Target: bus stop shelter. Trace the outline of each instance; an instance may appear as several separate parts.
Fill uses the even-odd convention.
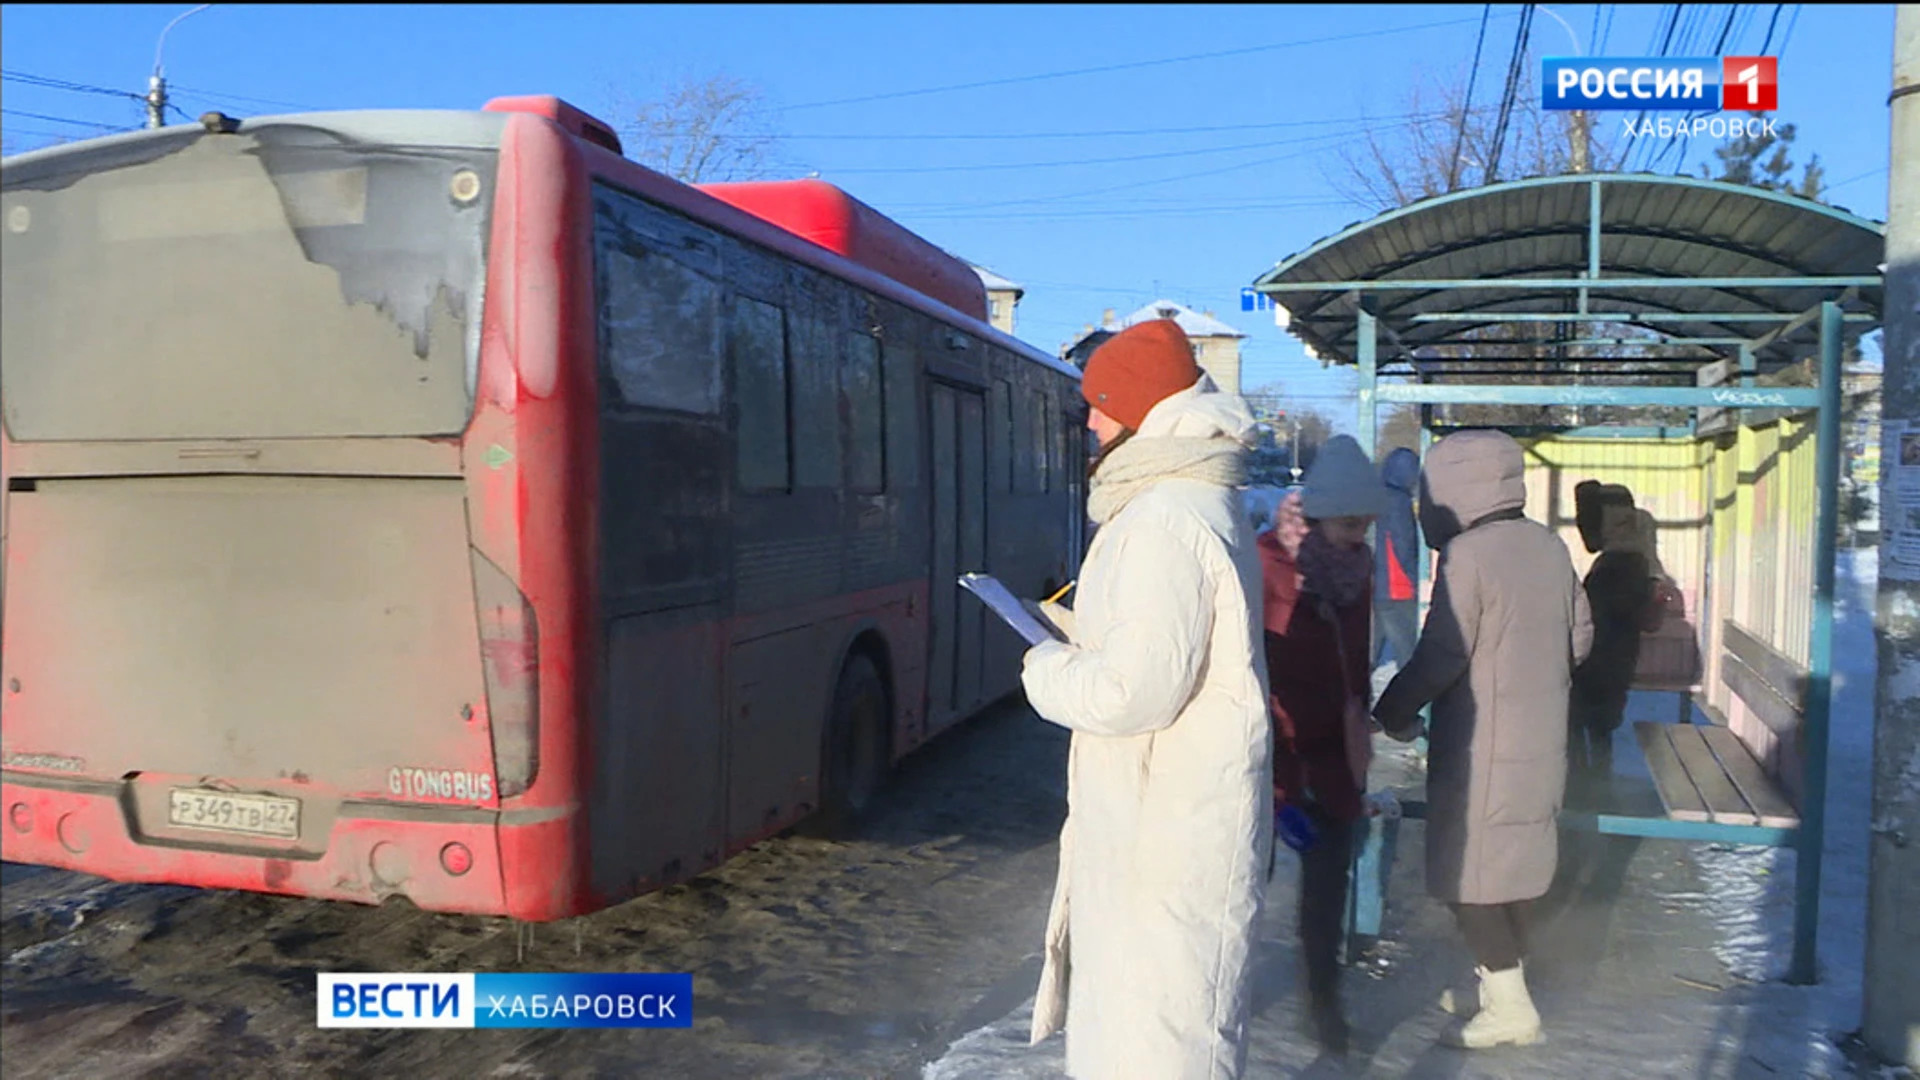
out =
[[[1883,226],[1831,206],[1763,188],[1647,174],[1578,174],[1508,182],[1431,197],[1347,228],[1280,262],[1253,283],[1274,302],[1277,321],[1324,361],[1358,368],[1360,442],[1375,453],[1382,407],[1418,407],[1422,448],[1453,424],[1446,411],[1463,406],[1533,407],[1526,423],[1504,424],[1528,450],[1528,515],[1573,538],[1571,486],[1580,479],[1625,483],[1648,494],[1666,567],[1685,598],[1687,617],[1669,644],[1697,660],[1636,686],[1678,696],[1678,723],[1633,724],[1658,800],[1569,806],[1561,825],[1624,836],[1787,847],[1796,851],[1792,981],[1813,982],[1826,781],[1841,439],[1842,355],[1877,323],[1882,300]],[[1376,841],[1361,853],[1350,926],[1361,935],[1378,932],[1385,872]],[[1580,410],[1665,409],[1685,420],[1589,426]]]

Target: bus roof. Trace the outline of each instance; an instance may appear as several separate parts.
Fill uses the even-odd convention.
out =
[[[963,262],[834,185],[817,179],[697,184],[702,191],[917,290],[983,322],[987,320],[986,291],[981,279]]]

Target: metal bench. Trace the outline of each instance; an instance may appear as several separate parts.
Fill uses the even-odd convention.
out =
[[[1797,782],[1790,788],[1780,778],[1795,782],[1799,766],[1798,737],[1804,722],[1808,672],[1729,619],[1724,624],[1720,680],[1781,740],[1782,750],[1771,770],[1740,740],[1712,706],[1695,698],[1696,685],[1636,683],[1636,689],[1676,693],[1680,701],[1679,722],[1637,721],[1632,726],[1658,796],[1658,807],[1569,808],[1561,814],[1562,827],[1622,836],[1723,842],[1786,847],[1795,845],[1801,826]],[[1346,955],[1350,963],[1372,946],[1383,923],[1386,891],[1397,844],[1397,822],[1370,821],[1358,835],[1347,922]],[[1404,818],[1425,819],[1424,801],[1402,800]]]
[[[1562,825],[1616,835],[1792,846],[1801,823],[1798,804],[1800,759],[1797,747],[1804,722],[1808,672],[1730,619],[1723,623],[1724,650],[1719,669],[1720,681],[1781,740],[1781,748],[1770,764],[1761,762],[1711,705],[1682,690],[1682,723],[1634,722],[1633,728],[1664,812],[1661,816],[1585,808],[1571,809],[1562,815]],[[1693,722],[1697,714],[1709,723]]]

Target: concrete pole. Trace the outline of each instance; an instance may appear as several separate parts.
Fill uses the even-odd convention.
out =
[[[1878,1056],[1920,1070],[1920,921],[1913,914],[1920,909],[1920,568],[1898,558],[1894,544],[1914,545],[1913,517],[1920,516],[1920,497],[1899,481],[1915,471],[1901,466],[1899,439],[1886,439],[1882,470],[1882,540],[1876,626],[1878,666],[1864,997],[1864,1039]],[[1883,425],[1920,439],[1920,5],[1905,4],[1895,7],[1884,321]]]

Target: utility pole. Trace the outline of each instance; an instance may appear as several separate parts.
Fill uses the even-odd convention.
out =
[[[1864,1040],[1879,1057],[1920,1070],[1920,947],[1920,847],[1920,561],[1913,557],[1920,497],[1914,481],[1920,466],[1907,465],[1903,450],[1920,438],[1920,5],[1896,5],[1890,107],[1890,159],[1885,258],[1883,399],[1882,534],[1876,626],[1878,664],[1864,984]]]
[[[162,52],[167,34],[181,21],[212,6],[212,4],[202,4],[178,15],[163,28],[157,41],[154,67],[149,82],[149,89],[144,98],[147,112],[147,128],[152,129],[164,126],[168,99],[162,63]]]
[[[166,109],[168,102],[164,77],[157,68],[150,78],[148,92],[144,99],[146,105],[147,117],[146,127],[152,129],[164,126]]]
[[[1591,131],[1589,113],[1583,109],[1569,112],[1570,144],[1570,169],[1577,174],[1591,171]],[[1574,45],[1575,55],[1585,57],[1585,51],[1577,34],[1566,20],[1546,5],[1536,5],[1536,9],[1550,16],[1565,29]]]

